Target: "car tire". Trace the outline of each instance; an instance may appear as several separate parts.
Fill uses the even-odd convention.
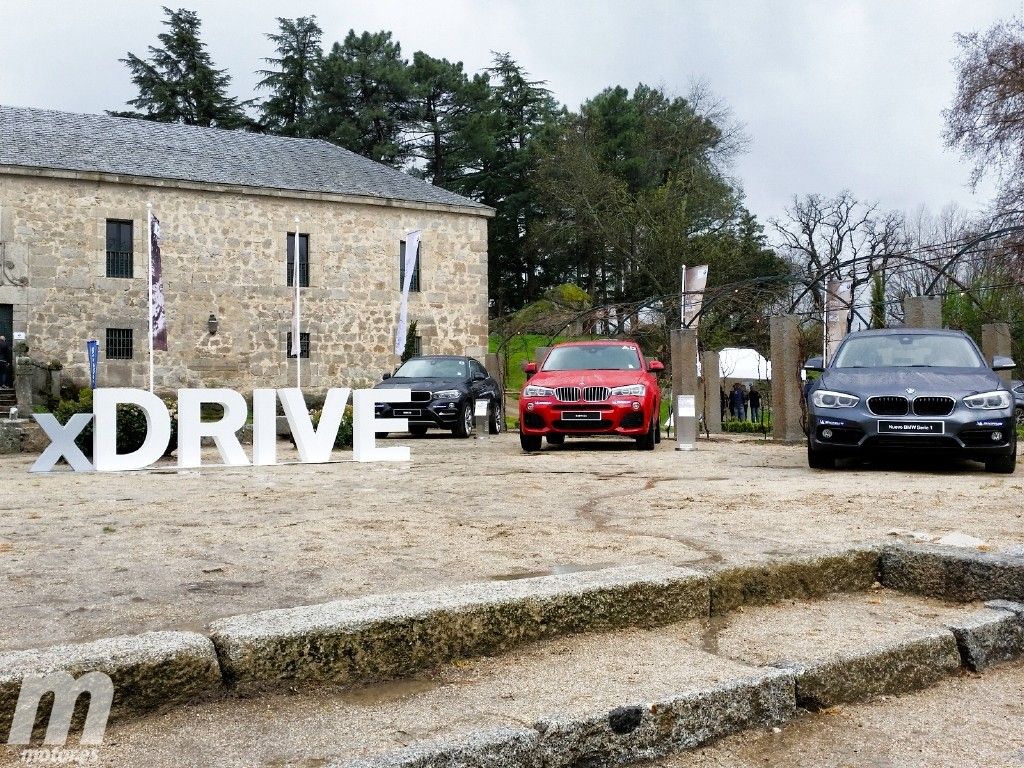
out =
[[[538,435],[529,435],[521,432],[520,435],[520,439],[522,450],[529,453],[541,451],[542,438]]]
[[[488,412],[488,420],[489,434],[494,435],[500,434],[504,429],[504,411],[500,401],[492,401],[491,405]]]
[[[565,435],[557,434],[550,434],[546,436],[546,440],[549,445],[556,446],[562,446],[565,442]]]
[[[823,451],[813,449],[808,442],[807,451],[807,459],[809,468],[819,470],[828,470],[835,469],[836,465],[836,460],[835,456]]]
[[[412,435],[417,436],[424,436],[427,432],[429,428],[425,425],[409,425],[409,431]]]
[[[655,443],[656,445],[661,443],[662,439],[661,427],[660,418],[660,406],[656,410],[656,420]]]
[[[985,464],[986,471],[990,473],[1007,474],[1013,474],[1016,469],[1016,439],[1011,446],[1010,452],[1004,455],[986,459]]]
[[[456,424],[453,430],[455,436],[464,439],[470,437],[473,430],[473,406],[471,401],[467,401],[461,406],[457,419]]]
[[[654,450],[656,442],[656,436],[658,421],[657,414],[652,415],[650,426],[646,434],[636,439],[638,450],[649,451]]]

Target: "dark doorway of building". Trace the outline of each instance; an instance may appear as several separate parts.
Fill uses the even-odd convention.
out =
[[[13,305],[7,304],[0,304],[0,336],[4,336],[9,344],[13,347]]]

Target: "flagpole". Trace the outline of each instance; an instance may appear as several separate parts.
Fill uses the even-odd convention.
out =
[[[293,332],[294,336],[293,347],[296,351],[296,387],[301,390],[301,332],[300,282],[300,251],[299,216],[294,217],[295,228],[293,273],[295,313],[295,318]]]
[[[149,392],[154,392],[154,365],[153,314],[153,273],[152,232],[153,216],[152,205],[150,201],[147,205],[147,232],[148,254],[148,335],[149,365]]]

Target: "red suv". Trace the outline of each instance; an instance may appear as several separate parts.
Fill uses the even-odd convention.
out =
[[[619,341],[593,341],[560,344],[551,349],[539,371],[533,362],[525,366],[528,380],[521,394],[519,405],[521,446],[525,452],[540,451],[543,436],[552,445],[562,445],[567,435],[586,436],[609,434],[633,437],[641,450],[652,450],[660,440],[660,392],[655,373],[665,369],[657,360],[645,361],[638,344]]]

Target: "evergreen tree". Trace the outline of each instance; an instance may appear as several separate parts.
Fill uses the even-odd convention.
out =
[[[406,63],[401,57],[400,43],[392,41],[391,32],[365,33],[358,35],[350,30],[343,44],[336,43],[324,58],[315,78],[317,101],[314,111],[311,135],[330,141],[374,160],[399,167],[410,153],[403,137],[403,127],[408,117],[409,82]]]
[[[278,18],[279,33],[266,35],[274,43],[278,57],[264,59],[275,69],[258,71],[263,78],[256,87],[270,89],[272,94],[260,107],[262,126],[268,131],[289,136],[306,136],[309,129],[309,114],[314,102],[314,78],[323,56],[321,45],[322,31],[316,22],[315,16],[294,19]]]
[[[230,128],[247,127],[250,123],[244,111],[250,102],[241,103],[227,94],[231,78],[225,71],[214,68],[212,59],[199,35],[201,22],[197,14],[186,9],[171,10],[164,6],[168,31],[157,36],[163,47],[149,46],[150,59],[144,60],[130,51],[122,61],[128,68],[140,95],[127,102],[141,111],[109,112],[113,115],[141,118],[155,121]]]
[[[409,70],[410,88],[410,116],[409,132],[412,136],[411,155],[423,163],[422,173],[436,185],[457,191],[471,193],[478,173],[482,170],[482,159],[490,150],[493,125],[488,78],[483,74],[468,78],[462,64],[434,58],[421,51],[415,53]]]

